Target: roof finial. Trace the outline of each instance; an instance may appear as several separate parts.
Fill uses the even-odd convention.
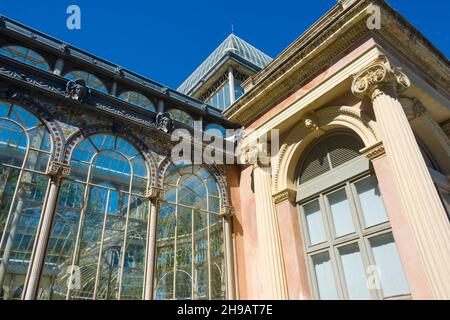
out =
[[[234,34],[234,24],[232,20],[231,25],[231,34]]]

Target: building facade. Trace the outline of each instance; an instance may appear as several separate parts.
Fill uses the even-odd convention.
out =
[[[340,1],[274,60],[232,33],[176,91],[2,16],[0,20],[0,291],[2,299],[412,299],[450,299],[450,160],[450,80],[448,59],[390,6],[381,0]],[[182,131],[192,150],[207,150],[209,143],[224,134],[228,128],[241,133],[227,140],[240,145],[234,164],[174,160],[172,132]],[[381,15],[381,28],[368,27],[375,8]]]

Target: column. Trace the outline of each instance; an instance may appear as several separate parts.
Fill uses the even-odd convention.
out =
[[[310,299],[309,285],[308,281],[307,264],[303,247],[303,242],[299,220],[300,217],[298,208],[296,207],[295,200],[297,191],[287,188],[273,195],[273,199],[277,212],[284,263],[289,299],[296,300],[301,300]]]
[[[235,282],[234,259],[233,233],[233,222],[234,208],[230,206],[225,206],[221,208],[220,214],[224,219],[224,232],[225,250],[226,268],[226,272],[227,300],[236,300],[235,291]]]
[[[40,227],[36,236],[36,244],[30,262],[31,267],[26,281],[24,287],[25,291],[23,297],[24,300],[31,300],[35,299],[38,292],[39,282],[44,268],[45,258],[47,247],[51,234],[52,228],[60,185],[62,178],[70,175],[70,166],[61,163],[53,160],[49,165],[47,173],[50,177],[50,185],[43,215]]]
[[[450,299],[450,225],[443,206],[420,151],[409,123],[402,107],[398,99],[397,92],[408,88],[410,84],[409,79],[398,69],[392,67],[385,56],[381,56],[371,65],[355,76],[352,86],[352,92],[360,98],[367,97],[371,99],[378,127],[380,131],[393,174],[394,179],[408,223],[412,231],[414,242],[424,267],[434,299]]]
[[[147,254],[145,276],[144,289],[144,300],[153,300],[153,293],[155,262],[156,251],[157,233],[157,221],[159,210],[159,204],[162,199],[163,189],[152,186],[148,191],[147,195],[150,200],[150,213],[149,220],[147,228]]]
[[[62,75],[62,74],[64,67],[64,60],[62,59],[57,59],[57,62],[56,60],[53,72],[56,75]]]
[[[283,256],[278,222],[275,205],[272,198],[271,174],[270,163],[261,157],[261,149],[258,147],[250,151],[250,156],[254,161],[253,168],[254,190],[255,194],[257,227],[258,249],[261,265],[262,276],[260,280],[263,284],[264,289],[260,298],[272,300],[283,300],[288,299],[288,294]]]
[[[231,65],[228,68],[228,76],[230,95],[230,103],[232,104],[234,103],[236,99],[235,94],[235,81],[234,77],[233,68]],[[228,107],[227,105],[226,107]]]

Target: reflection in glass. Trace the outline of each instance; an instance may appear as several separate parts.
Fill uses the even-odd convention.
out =
[[[368,288],[367,283],[366,274],[362,259],[361,253],[359,247],[357,243],[352,243],[352,244],[339,248],[339,252],[340,256],[349,299],[353,299],[362,300],[371,299],[371,295]]]
[[[130,103],[131,103],[144,108],[151,111],[155,112],[156,110],[154,104],[145,96],[137,92],[133,91],[128,91],[121,94],[120,94],[118,98]]]
[[[355,231],[353,223],[351,211],[347,197],[345,189],[341,189],[327,196],[329,203],[333,220],[333,224],[336,236],[338,237],[346,235],[354,232]]]
[[[84,80],[87,86],[90,88],[100,91],[104,93],[108,93],[108,91],[104,83],[98,78],[92,74],[89,73],[84,71],[77,70],[66,73],[64,76],[66,78],[73,81],[78,80]]]
[[[186,165],[180,164],[169,167],[164,181],[165,189],[165,200],[161,205],[158,221],[157,238],[156,273],[154,290],[156,299],[225,299],[225,272],[223,226],[223,219],[217,216],[219,203],[219,196],[217,184],[209,171],[200,166]]]
[[[306,222],[307,223],[309,240],[310,245],[314,245],[326,241],[326,235],[324,227],[323,219],[318,199],[314,201],[309,203],[303,206]]]
[[[141,196],[146,188],[149,180],[143,158],[133,146],[121,138],[111,135],[96,135],[86,139],[77,146],[73,153],[71,164],[71,177],[63,182],[59,193],[55,220],[46,256],[39,298],[44,299],[141,299],[143,293],[144,271],[149,201]],[[80,277],[79,285],[72,285],[76,279],[71,276],[72,264],[78,268]],[[134,187],[134,180],[139,180],[138,187]]]
[[[0,251],[0,286],[3,290],[4,299],[20,299],[23,291],[23,287],[41,215],[49,180],[45,174],[51,150],[51,143],[49,134],[46,128],[32,113],[21,107],[0,101]]]
[[[382,198],[378,185],[376,178],[373,175],[356,183],[355,184],[359,198],[362,209],[366,227],[372,226],[389,221],[387,216]]]
[[[16,60],[30,65],[40,69],[46,71],[50,70],[49,66],[45,59],[38,53],[28,48],[14,45],[8,45],[0,48],[0,55],[4,55]]]
[[[381,282],[382,291],[384,296],[391,296],[403,294],[407,294],[410,292],[397,249],[394,239],[391,233],[387,233],[370,239],[370,242],[376,265],[378,269]]]
[[[325,252],[312,256],[312,261],[314,269],[317,286],[319,292],[319,296],[321,300],[334,300],[338,299],[338,296],[335,283],[330,257],[328,252]]]

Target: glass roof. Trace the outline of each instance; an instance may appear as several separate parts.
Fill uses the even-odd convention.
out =
[[[194,88],[197,84],[210,70],[214,68],[221,59],[229,52],[233,53],[256,66],[262,69],[272,61],[273,59],[245,41],[233,34],[230,34],[219,46],[183,83],[177,90],[185,94],[189,94],[192,88]]]

